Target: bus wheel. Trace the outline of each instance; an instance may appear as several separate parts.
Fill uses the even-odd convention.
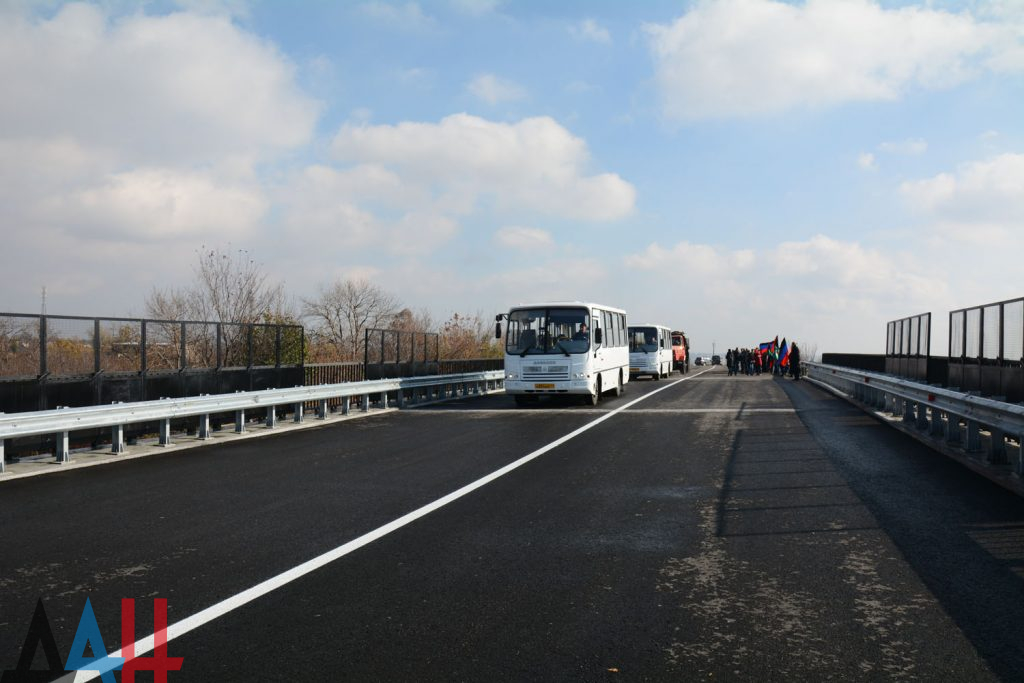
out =
[[[596,382],[595,388],[586,400],[587,405],[595,406],[598,405],[602,388],[601,379],[599,375]]]
[[[618,375],[618,380],[616,386],[614,390],[613,395],[617,397],[621,396],[623,393],[623,378],[621,370]]]

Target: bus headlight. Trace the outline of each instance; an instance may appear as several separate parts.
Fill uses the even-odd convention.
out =
[[[577,379],[583,379],[587,378],[587,377],[586,373],[580,372],[576,373],[575,372],[574,378]]]
[[[517,373],[512,372],[508,372],[507,374],[506,372],[506,380],[513,380],[517,379]]]

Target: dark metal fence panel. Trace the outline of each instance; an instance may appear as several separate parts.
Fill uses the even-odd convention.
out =
[[[979,358],[981,350],[981,308],[970,309],[966,313],[965,342],[965,355],[970,358]]]
[[[184,326],[184,335],[186,352],[185,359],[185,368],[214,369],[219,366],[217,338],[217,324],[209,322],[186,322]]]
[[[302,385],[305,340],[303,328],[297,325],[247,324],[223,324],[211,322],[31,315],[0,313],[0,411],[9,413],[53,408],[61,405],[74,406],[186,396]],[[227,372],[226,359],[230,360],[238,372]]]
[[[1003,309],[1003,329],[1002,334],[1003,344],[1002,359],[1009,361],[1024,361],[1024,299],[1005,303]]]
[[[88,320],[49,318],[47,326],[46,347],[47,369],[51,375],[85,375],[95,372],[95,346],[93,321]]]
[[[955,311],[950,313],[950,322],[949,329],[950,333],[949,354],[949,358],[960,358],[964,355],[965,343],[965,311]]]
[[[982,314],[981,354],[984,359],[997,360],[1002,359],[1001,344],[1002,306],[998,304],[983,307]]]
[[[986,304],[950,312],[950,337],[949,386],[966,391],[975,391],[987,396],[1002,397],[1011,402],[1024,401],[1024,297],[1012,300]]]
[[[931,313],[925,313],[888,322],[886,330],[886,351],[884,365],[884,372],[911,379],[925,380],[929,374],[928,361],[930,349]]]
[[[35,376],[41,375],[40,364],[40,316],[0,316],[0,378]]]

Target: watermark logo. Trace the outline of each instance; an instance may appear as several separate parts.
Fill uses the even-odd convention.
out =
[[[135,619],[135,599],[121,599],[121,650],[108,654],[91,603],[87,597],[67,660],[63,662],[41,599],[37,603],[16,667],[3,672],[0,683],[50,682],[69,672],[85,671],[98,673],[104,683],[116,683],[113,671],[121,671],[121,683],[135,683],[135,671],[152,671],[154,683],[167,683],[167,672],[181,670],[183,657],[169,657],[167,653],[167,599],[154,599],[154,621],[153,652],[151,656],[136,656]],[[41,647],[45,661],[46,669],[32,669],[32,663]]]

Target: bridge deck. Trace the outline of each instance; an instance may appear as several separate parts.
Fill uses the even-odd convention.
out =
[[[717,368],[677,381],[633,381],[625,395],[592,409],[570,404],[516,410],[509,396],[487,396],[272,436],[6,483],[0,496],[0,669],[15,666],[37,598],[42,597],[65,659],[87,596],[111,650],[120,638],[120,598],[138,597],[137,635],[151,633],[151,597],[167,597],[171,624],[222,602],[224,614],[171,641],[168,652],[185,660],[169,681],[252,680],[571,680],[701,678],[752,680],[911,678],[976,681],[1019,676],[1024,669],[1024,502],[813,386],[770,378],[732,378]],[[240,592],[391,522],[614,412],[618,412],[489,483],[243,605],[231,602]]]

